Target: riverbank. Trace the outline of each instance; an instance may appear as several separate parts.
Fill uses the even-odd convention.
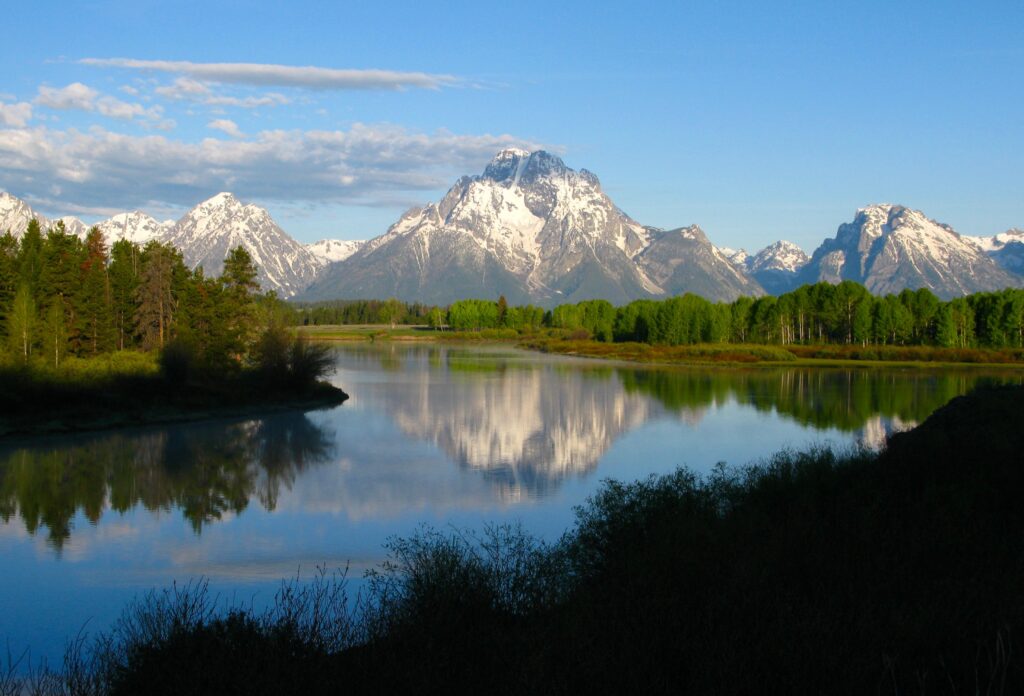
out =
[[[156,371],[155,366],[135,359],[131,369],[97,369],[69,372],[7,367],[0,369],[0,440],[158,424],[263,414],[285,410],[322,408],[342,403],[349,397],[344,391],[324,381],[317,381],[307,385],[290,385],[276,382],[255,371],[241,371],[219,375],[206,374],[189,378],[173,378]]]
[[[613,343],[564,337],[563,332],[551,331],[522,335],[511,329],[491,329],[480,331],[439,331],[426,326],[351,325],[299,327],[300,335],[319,341],[353,342],[372,341],[466,343],[502,343],[537,352],[651,364],[678,365],[840,367],[856,367],[957,368],[979,366],[990,368],[1024,369],[1024,349],[947,348],[931,346],[767,345],[755,344],[702,344],[669,346],[632,342]]]

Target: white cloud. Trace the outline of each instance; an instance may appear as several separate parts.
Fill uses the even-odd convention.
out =
[[[219,130],[235,138],[246,138],[245,134],[241,131],[235,122],[227,119],[217,119],[207,124],[208,128]]]
[[[97,91],[79,82],[69,84],[63,88],[54,88],[43,85],[39,87],[35,103],[51,108],[63,110],[77,110],[92,111],[95,107],[95,100],[98,95]]]
[[[409,88],[435,89],[461,84],[461,80],[453,75],[368,69],[340,69],[311,66],[290,66],[274,64],[242,63],[196,63],[188,61],[144,60],[124,58],[85,58],[78,62],[86,65],[163,72],[187,76],[195,79],[222,83],[293,87],[317,90],[399,90]]]
[[[245,197],[268,200],[371,204],[383,200],[409,199],[408,191],[445,189],[457,175],[479,171],[495,152],[507,146],[536,147],[531,143],[509,135],[460,135],[441,130],[431,134],[412,132],[398,126],[354,124],[348,131],[264,131],[244,140],[205,139],[198,142],[185,142],[162,135],[126,135],[95,127],[85,132],[74,129],[54,130],[45,127],[0,129],[0,179],[6,187],[23,191],[39,190],[42,186],[60,186],[60,198],[70,206],[131,208],[158,202],[171,206],[189,206],[216,191],[231,190]]]
[[[158,95],[174,100],[186,100],[213,106],[234,106],[244,108],[255,108],[263,106],[273,106],[287,104],[290,100],[283,95],[275,93],[269,93],[259,96],[237,97],[215,94],[207,84],[185,77],[179,77],[170,85],[158,87],[153,91]]]
[[[169,123],[173,128],[173,121],[163,121],[163,108],[159,106],[146,107],[142,104],[123,101],[112,96],[102,95],[96,90],[76,81],[62,88],[54,88],[43,85],[39,87],[35,103],[50,108],[62,110],[78,110],[97,113],[106,117],[124,120],[143,119],[156,122],[158,127],[164,127]]]
[[[32,105],[25,102],[10,104],[0,102],[0,124],[8,126],[23,127],[32,117]]]

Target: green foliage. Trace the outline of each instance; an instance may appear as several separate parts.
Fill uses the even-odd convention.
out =
[[[472,331],[497,328],[498,324],[498,306],[496,302],[486,300],[468,299],[453,303],[448,309],[447,324],[456,331]]]
[[[33,353],[37,339],[37,314],[35,301],[27,284],[22,284],[15,295],[10,312],[7,318],[7,335],[11,351],[14,355],[18,356],[25,363]]]

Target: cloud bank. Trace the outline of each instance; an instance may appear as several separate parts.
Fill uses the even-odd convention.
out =
[[[198,80],[229,84],[289,87],[317,90],[399,90],[411,88],[436,89],[460,84],[462,80],[452,75],[370,69],[340,69],[311,66],[294,66],[252,63],[198,63],[187,61],[143,60],[128,58],[85,58],[77,61],[84,65],[169,73],[185,76]]]
[[[87,131],[50,129],[44,126],[0,129],[0,188],[58,198],[71,206],[132,208],[160,201],[172,206],[189,206],[219,190],[231,190],[246,198],[299,202],[324,202],[372,205],[382,201],[391,206],[407,192],[441,189],[449,185],[455,176],[480,169],[500,149],[511,146],[533,148],[539,145],[508,135],[461,135],[442,130],[430,134],[413,132],[399,126],[356,124],[344,131],[266,130],[243,140],[204,139],[199,142],[184,142],[157,135],[127,135],[96,127]],[[223,120],[208,125],[229,133],[236,124]]]

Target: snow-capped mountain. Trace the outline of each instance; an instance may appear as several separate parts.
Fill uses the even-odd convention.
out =
[[[718,251],[736,266],[746,271],[746,265],[747,261],[750,257],[749,253],[744,249],[734,249],[727,247],[718,247]]]
[[[16,238],[20,238],[25,231],[30,220],[36,218],[39,222],[41,229],[45,233],[50,224],[47,218],[37,213],[26,203],[20,199],[5,192],[0,192],[0,235],[10,231]]]
[[[344,260],[351,256],[354,253],[365,243],[365,240],[353,240],[323,239],[305,246],[316,257],[321,260],[324,265]]]
[[[534,302],[549,305],[600,297],[616,303],[674,293],[680,282],[694,282],[713,299],[731,299],[744,291],[760,292],[760,287],[743,277],[714,249],[699,230],[687,236],[679,230],[667,232],[638,224],[615,206],[602,190],[596,176],[586,170],[574,171],[549,152],[508,149],[497,154],[480,176],[462,176],[438,203],[408,211],[385,234],[367,242],[347,260],[330,266],[302,296],[306,299],[388,297],[444,304],[464,297],[506,297],[510,303]],[[700,249],[704,253],[688,258],[673,256],[677,248]],[[721,286],[714,278],[728,277],[732,285]]]
[[[115,242],[124,239],[143,246],[149,241],[154,240],[162,241],[169,237],[175,223],[171,221],[160,222],[145,213],[138,211],[122,213],[96,224],[104,234],[108,244],[111,245]]]
[[[799,271],[810,261],[810,257],[799,247],[791,242],[779,240],[745,259],[744,265],[748,274],[758,281],[770,294],[779,295],[794,289]]]
[[[62,223],[66,232],[84,240],[88,234],[90,226],[75,216],[63,216],[54,221],[53,224]]]
[[[929,219],[923,213],[896,205],[882,204],[860,209],[853,222],[840,225],[835,239],[828,239],[815,251],[811,260],[798,274],[798,282],[838,282],[849,279],[862,283],[875,295],[897,293],[906,288],[927,288],[943,299],[981,291],[988,291],[1020,286],[1023,280],[1004,271],[973,242],[961,236],[948,226]]]
[[[186,264],[192,268],[202,266],[207,275],[217,275],[223,270],[223,262],[230,250],[241,245],[250,253],[259,270],[259,281],[264,290],[274,290],[283,297],[290,297],[307,286],[312,280],[321,264],[307,248],[286,234],[273,220],[265,209],[255,205],[244,205],[231,193],[220,193],[196,206],[178,221],[163,240],[181,249]]]
[[[1002,268],[1017,275],[1024,275],[1024,230],[1014,228],[991,237],[964,237],[977,245]]]

